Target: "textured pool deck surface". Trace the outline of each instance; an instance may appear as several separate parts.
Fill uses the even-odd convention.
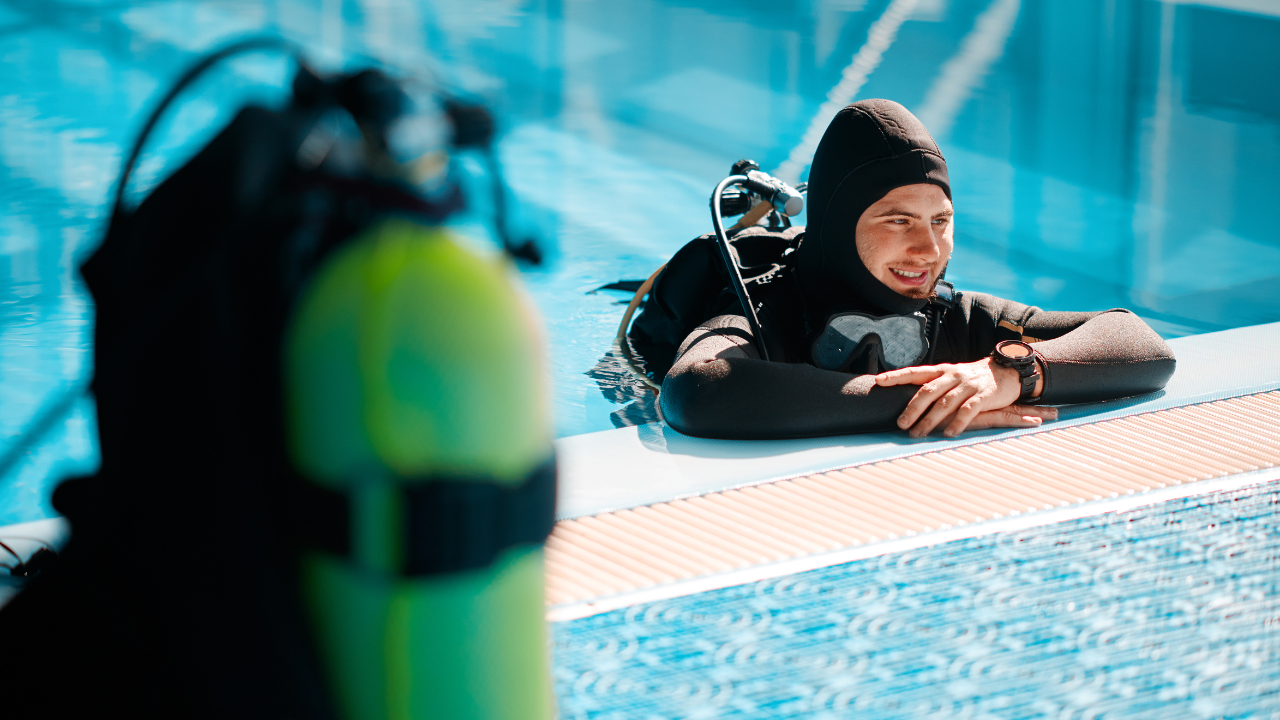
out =
[[[1280,392],[1265,392],[927,452],[896,459],[561,521],[547,544],[548,598],[556,618],[583,616],[652,599],[685,594],[846,561],[852,555],[876,554],[875,544],[916,537],[918,546],[942,541],[927,534],[978,526],[968,532],[993,533],[981,523],[1019,517],[1021,525],[1053,522],[1062,518],[1044,512],[1100,500],[1138,496],[1139,504],[1155,504],[1155,498],[1141,499],[1143,494],[1210,479],[1264,473],[1280,464]],[[1253,476],[1252,483],[1272,479]]]
[[[914,547],[997,530],[987,522],[1016,518],[1019,525],[1048,523],[1063,519],[1054,510],[1078,505],[1073,514],[1107,511],[1088,507],[1089,502],[1133,496],[1200,481],[1265,471],[1280,464],[1280,364],[1272,359],[1280,348],[1280,323],[1172,340],[1179,367],[1164,392],[1123,401],[1062,408],[1061,420],[1032,430],[990,431],[952,440],[909,441],[897,433],[771,443],[697,440],[659,426],[646,428],[654,436],[683,442],[644,442],[645,426],[634,435],[627,429],[559,441],[563,466],[560,522],[548,544],[548,598],[553,619],[572,619],[660,598],[689,594],[895,550],[904,539]]]

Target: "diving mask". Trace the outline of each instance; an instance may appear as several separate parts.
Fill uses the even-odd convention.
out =
[[[855,361],[869,353],[874,353],[880,369],[889,370],[912,366],[923,360],[929,348],[926,332],[927,318],[921,313],[876,317],[856,312],[834,314],[829,318],[823,331],[814,342],[811,353],[814,364],[823,369],[849,372]]]

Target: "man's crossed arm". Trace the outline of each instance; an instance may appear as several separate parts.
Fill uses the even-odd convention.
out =
[[[1015,404],[1022,390],[1017,371],[994,364],[986,357],[974,361],[907,368],[874,376],[858,376],[823,370],[810,365],[760,361],[749,327],[741,316],[719,316],[700,327],[686,339],[675,364],[664,381],[660,402],[664,419],[677,430],[694,436],[747,439],[821,436],[902,429],[919,438],[940,427],[950,437],[967,430],[997,427],[1032,427],[1058,416],[1055,408]],[[1166,344],[1137,317],[1125,311],[1078,315],[1082,324],[1058,338],[1035,344],[1047,361],[1036,391],[1047,402],[1077,402],[1145,393],[1160,389],[1172,374],[1175,361]]]

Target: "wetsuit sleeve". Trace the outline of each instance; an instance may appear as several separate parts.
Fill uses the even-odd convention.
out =
[[[1112,399],[1154,392],[1163,388],[1174,372],[1176,360],[1169,346],[1138,316],[1124,309],[1090,312],[1047,311],[975,292],[969,311],[970,340],[992,328],[996,340],[1003,338],[1000,333],[1020,333],[1041,355],[1045,370],[1045,384],[1041,397],[1042,404],[1068,404]],[[983,356],[995,346],[993,342],[972,342],[973,349]]]
[[[694,330],[682,344],[675,363],[664,380],[659,400],[665,422],[680,432],[699,437],[742,439],[769,439],[819,436],[897,430],[896,420],[918,388],[914,387],[877,387],[873,375],[858,376],[819,369],[811,365],[762,361],[748,325],[742,316],[726,315],[712,319]]]

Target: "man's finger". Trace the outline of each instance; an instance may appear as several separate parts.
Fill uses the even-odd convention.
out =
[[[1041,425],[1044,421],[1052,419],[1044,416],[1051,413],[1044,412],[1053,408],[1036,408],[1017,405],[979,413],[970,424],[968,429],[973,430],[992,428],[1016,428],[1035,427]]]
[[[944,431],[944,436],[951,438],[957,436],[966,430],[970,424],[981,412],[981,406],[976,396],[970,398],[962,404],[947,427]]]
[[[1058,408],[1049,406],[1021,405],[1016,404],[1008,406],[1006,409],[1023,416],[1034,416],[1046,421],[1053,421],[1058,419]]]
[[[915,423],[910,432],[911,437],[920,438],[926,436],[953,416],[974,393],[973,389],[963,385],[957,385],[940,397],[933,401],[931,410]]]
[[[908,384],[922,385],[945,375],[945,370],[937,366],[921,366],[888,371],[874,377],[878,386],[892,386]]]
[[[937,398],[954,388],[958,381],[954,378],[942,377],[928,382],[921,387],[909,402],[898,420],[898,426],[904,429],[912,427],[923,414],[928,411]]]

